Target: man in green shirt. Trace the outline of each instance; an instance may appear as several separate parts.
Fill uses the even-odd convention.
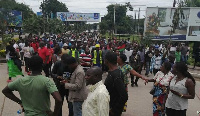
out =
[[[32,74],[29,76],[22,78],[20,78],[13,82],[8,84],[2,91],[3,94],[10,99],[22,106],[22,110],[25,112],[25,116],[57,116],[61,107],[61,104],[62,100],[54,82],[50,80],[50,79],[46,77],[41,75],[43,60],[38,56],[33,56],[30,60],[30,67],[32,71]],[[52,95],[55,100],[55,105],[54,112],[51,111],[50,106],[50,94]],[[20,95],[21,99],[21,100],[17,97],[14,95],[12,91],[18,91]]]

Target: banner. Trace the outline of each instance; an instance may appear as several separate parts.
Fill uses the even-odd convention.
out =
[[[199,37],[200,35],[200,8],[198,7],[188,8],[190,7],[183,7],[181,13],[179,11],[179,20],[175,29],[173,33],[172,30],[174,15],[176,8],[155,7],[148,7],[146,11],[146,17],[144,27],[145,36],[150,36],[154,39],[159,39],[164,40],[168,39],[177,40],[196,41],[200,41]]]
[[[57,18],[61,20],[62,21],[77,21],[92,22],[99,22],[100,20],[100,13],[79,13],[65,12],[57,12]]]
[[[10,14],[10,15],[14,17],[14,19],[15,20],[11,21],[10,26],[22,27],[22,12],[20,11],[12,10]]]

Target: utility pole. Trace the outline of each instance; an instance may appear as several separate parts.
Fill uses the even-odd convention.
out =
[[[139,25],[140,21],[140,9],[139,7],[138,18],[138,27],[137,31],[138,35],[139,33],[140,23]]]
[[[114,7],[114,27],[113,34],[115,34],[115,4]]]

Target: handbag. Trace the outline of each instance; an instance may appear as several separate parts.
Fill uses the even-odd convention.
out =
[[[153,87],[150,91],[149,93],[152,95],[156,94],[155,93],[155,88]],[[159,80],[159,84],[160,82],[163,78],[165,75]],[[156,77],[155,81],[157,79]]]

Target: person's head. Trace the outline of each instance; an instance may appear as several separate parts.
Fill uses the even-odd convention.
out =
[[[95,67],[91,67],[91,68],[87,70],[85,78],[86,80],[86,85],[94,85],[100,81],[102,80],[102,73],[103,75],[102,69],[96,66]]]
[[[117,58],[117,63],[120,64],[124,64],[127,59],[126,55],[124,54],[120,54]]]
[[[133,50],[132,55],[134,55],[134,57],[137,53],[137,51],[135,50]]]
[[[58,47],[54,49],[54,54],[58,55],[62,53],[61,49],[59,48],[61,47]]]
[[[168,56],[169,61],[170,63],[174,63],[175,59],[174,54],[173,56],[172,54]]]
[[[179,46],[178,48],[177,46],[176,51],[179,52],[180,50]]]
[[[152,51],[153,47],[149,47],[149,51]]]
[[[39,56],[37,55],[35,55],[31,57],[30,60],[30,68],[34,73],[34,71],[41,72],[42,72],[43,59]]]
[[[64,54],[61,56],[61,60],[64,66],[67,66],[67,61],[69,56],[70,57],[68,54]]]
[[[188,71],[188,69],[187,65],[183,62],[179,62],[175,63],[175,65],[173,67],[172,73],[175,75],[178,75],[176,76],[180,75],[184,76],[186,79],[186,77],[191,79],[195,85],[195,82],[196,84],[195,80],[192,76]]]
[[[39,48],[40,46],[41,48],[45,46],[45,44],[42,40],[39,44]]]
[[[105,56],[105,65],[109,66],[110,65],[117,65],[117,54],[114,52],[109,51],[109,53],[108,51],[106,55]]]
[[[171,63],[169,62],[164,62],[163,65],[162,65],[160,70],[164,73],[166,74],[167,73],[171,70]]]
[[[72,45],[71,48],[73,50],[75,50],[75,45]]]
[[[159,56],[160,52],[158,49],[155,49],[155,55],[158,56]]]
[[[97,51],[100,49],[100,44],[96,44],[95,47]]]
[[[67,56],[66,63],[68,66],[71,72],[75,72],[73,71],[77,68],[78,64],[77,61],[74,57],[70,56],[68,58]]]
[[[64,49],[66,50],[68,47],[67,43],[64,43],[63,48]]]

